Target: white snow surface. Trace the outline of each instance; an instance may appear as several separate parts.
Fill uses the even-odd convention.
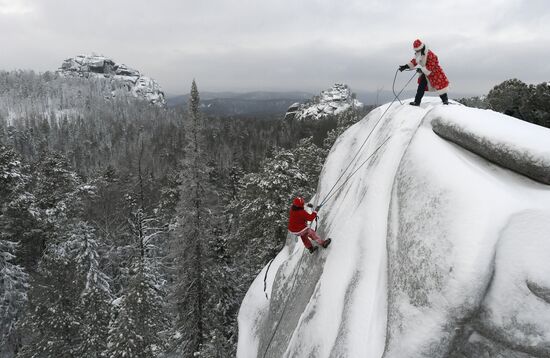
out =
[[[543,160],[550,159],[550,135],[547,130],[519,121],[507,121],[506,116],[490,111],[473,109],[458,105],[443,106],[438,98],[426,97],[421,107],[396,104],[381,106],[346,131],[335,143],[322,171],[316,197],[318,202],[326,197],[361,145],[365,144],[348,172],[358,171],[348,180],[342,179],[335,194],[321,210],[318,232],[323,238],[332,237],[333,244],[311,256],[290,234],[286,246],[272,263],[267,277],[268,299],[263,291],[264,269],[252,285],[243,301],[239,315],[239,340],[237,357],[366,357],[371,358],[446,357],[453,353],[476,349],[466,345],[479,344],[481,335],[496,350],[502,344],[533,356],[550,356],[550,247],[548,218],[550,214],[550,187],[492,163],[471,152],[436,135],[432,130],[431,120],[460,121],[460,125],[473,133],[490,137],[501,146],[527,151]]]

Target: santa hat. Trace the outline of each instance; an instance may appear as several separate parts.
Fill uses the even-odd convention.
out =
[[[425,45],[421,40],[417,39],[413,42],[413,47],[414,51],[420,51]]]

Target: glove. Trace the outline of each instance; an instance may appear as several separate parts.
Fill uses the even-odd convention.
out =
[[[400,66],[399,67],[399,71],[402,72],[410,67],[407,65],[402,65]]]
[[[321,209],[322,205],[318,205],[315,209],[314,211],[317,212]]]

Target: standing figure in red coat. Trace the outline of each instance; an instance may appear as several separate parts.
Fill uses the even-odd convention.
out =
[[[435,53],[428,49],[427,46],[418,39],[413,42],[413,48],[415,52],[415,57],[407,64],[400,66],[398,70],[412,69],[418,66],[417,71],[421,74],[418,80],[418,87],[414,102],[409,103],[415,106],[419,106],[426,90],[436,92],[440,97],[444,104],[448,104],[448,97],[447,93],[449,85],[449,82],[444,72],[439,64],[438,58]]]
[[[304,208],[305,200],[301,197],[297,197],[293,200],[289,215],[288,231],[293,234],[301,237],[303,243],[310,253],[313,253],[318,248],[312,245],[310,238],[311,238],[324,248],[328,247],[331,241],[331,239],[324,240],[320,238],[314,230],[307,226],[307,223],[313,221],[317,216],[317,212],[313,211],[310,215]]]

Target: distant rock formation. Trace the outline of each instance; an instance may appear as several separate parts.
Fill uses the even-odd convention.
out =
[[[165,96],[159,84],[154,80],[141,74],[138,70],[131,68],[124,64],[117,63],[113,60],[103,56],[95,55],[77,55],[79,56],[65,59],[57,73],[63,76],[79,77],[86,78],[101,78],[114,81],[121,85],[123,89],[126,88],[131,95],[137,98],[143,99],[157,105],[165,106]]]
[[[356,99],[354,95],[346,84],[336,84],[329,89],[322,91],[319,95],[304,103],[295,103],[290,106],[286,112],[285,119],[295,119],[299,120],[308,119],[312,119],[316,120],[321,119],[330,115],[336,115],[352,107],[357,108],[361,107],[364,105]]]

